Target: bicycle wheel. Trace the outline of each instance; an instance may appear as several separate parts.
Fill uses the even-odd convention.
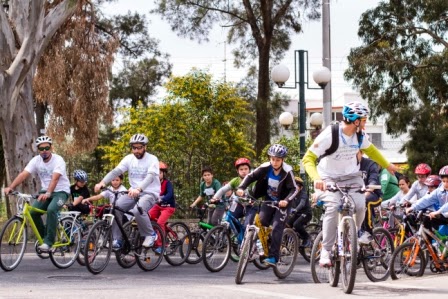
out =
[[[389,265],[394,249],[393,242],[392,238],[387,230],[381,227],[373,228],[373,241],[369,245],[365,245],[361,247],[361,256],[360,256],[366,276],[373,282],[375,282],[387,280],[390,274],[389,269]]]
[[[123,226],[124,233],[126,234],[129,243],[125,242],[121,248],[115,252],[116,259],[118,264],[123,268],[129,268],[136,264],[137,260],[131,244],[135,244],[140,238],[140,236],[136,222],[126,222]]]
[[[310,223],[312,224],[309,224],[305,226],[305,230],[309,233],[316,233],[316,237],[318,233],[322,230],[322,226],[320,224],[314,223]]]
[[[107,266],[110,260],[112,249],[112,237],[111,228],[107,221],[103,221],[96,222],[92,227],[87,237],[86,241],[86,245],[84,249],[84,254],[85,264],[89,272],[93,274],[98,274],[102,272]]]
[[[220,226],[216,226],[209,231],[204,239],[202,255],[204,264],[207,269],[212,272],[218,272],[222,270],[226,265],[229,260],[230,256],[231,247],[230,238],[227,227],[219,225]]]
[[[192,247],[189,255],[186,261],[189,264],[196,264],[202,261],[202,252],[203,244],[206,232],[204,231],[200,231],[202,232],[196,232],[192,233]]]
[[[304,247],[300,245],[299,248],[299,252],[308,263],[310,262],[312,247],[316,238],[319,233],[319,231],[313,231],[309,232],[309,237],[311,242],[311,246],[309,247]]]
[[[274,273],[278,278],[283,279],[290,275],[294,268],[297,259],[298,251],[298,238],[296,233],[293,229],[289,228],[285,228],[283,232],[281,245],[280,250],[280,255],[279,260],[274,268]]]
[[[391,259],[390,266],[390,274],[392,279],[395,280],[405,276],[422,276],[424,272],[425,261],[423,252],[420,247],[417,254],[417,243],[411,243],[405,242],[396,249],[393,254]]]
[[[58,268],[63,269],[70,267],[77,260],[81,246],[81,227],[74,221],[72,217],[66,217],[59,220],[56,232],[56,237],[55,242],[50,250],[50,259],[54,265]]]
[[[237,268],[235,279],[235,283],[237,284],[241,284],[250,258],[250,254],[252,251],[253,247],[253,243],[255,231],[254,230],[251,230],[247,231],[245,236],[243,242],[242,248],[240,252],[240,258],[238,263]]]
[[[355,223],[352,217],[345,217],[341,220],[343,221],[341,235],[342,233],[342,252],[340,264],[342,277],[342,286],[345,293],[350,294],[354,287],[356,275],[357,265],[357,232]]]
[[[81,245],[78,256],[77,261],[81,266],[84,266],[85,264],[84,253],[85,250],[84,250],[88,234],[90,230],[93,225],[93,222],[91,221],[81,221],[79,224],[81,228]]]
[[[312,277],[314,282],[317,283],[325,283],[329,282],[328,275],[328,268],[322,267],[320,267],[319,262],[320,256],[320,252],[322,248],[322,244],[323,234],[321,231],[316,237],[314,241],[314,243],[311,250],[311,254],[310,263]]]
[[[173,223],[170,223],[168,228],[166,232],[166,249],[164,255],[165,259],[170,265],[174,266],[178,266],[183,264],[187,259],[191,251],[192,245],[192,239],[190,231],[187,225],[181,222],[177,222]]]
[[[24,255],[28,237],[26,224],[21,231],[24,219],[16,216],[9,219],[3,227],[0,234],[1,243],[0,244],[0,264],[1,268],[5,271],[11,271],[15,269],[20,263]]]
[[[233,230],[230,230],[230,248],[231,246],[230,253],[230,258],[233,262],[237,262],[239,261],[240,249],[240,245],[238,241],[238,237]]]
[[[148,248],[142,246],[142,242],[143,242],[142,238],[138,238],[138,244],[134,244],[136,250],[137,264],[142,270],[147,271],[151,271],[155,269],[159,266],[163,259],[163,254],[157,254],[155,251],[155,246]],[[161,244],[162,248],[165,248],[165,236],[163,231],[159,225],[155,222],[151,222],[158,239],[161,240]]]

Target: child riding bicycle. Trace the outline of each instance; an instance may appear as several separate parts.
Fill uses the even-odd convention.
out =
[[[281,243],[284,228],[287,217],[287,207],[297,194],[297,186],[295,182],[292,167],[284,162],[287,155],[287,148],[280,144],[273,144],[268,150],[269,162],[264,163],[257,168],[243,179],[236,192],[237,196],[243,196],[245,191],[252,183],[256,181],[254,189],[254,198],[264,197],[266,201],[270,201],[277,202],[279,208],[274,207],[265,202],[260,209],[260,218],[262,226],[269,226],[272,222],[272,234],[271,243],[269,247],[269,256],[263,262],[271,266],[275,266],[279,260]]]

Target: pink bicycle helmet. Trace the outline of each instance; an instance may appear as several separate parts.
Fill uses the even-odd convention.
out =
[[[421,163],[420,165],[419,163],[415,169],[415,174],[425,175],[429,175],[431,173],[431,169],[429,165],[424,163]]]

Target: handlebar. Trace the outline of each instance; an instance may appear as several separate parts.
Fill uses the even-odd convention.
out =
[[[356,192],[362,193],[370,191],[377,190],[381,189],[381,185],[369,185],[365,186],[355,185],[339,185],[338,183],[332,182],[325,185],[327,190],[331,192],[335,192],[339,191],[345,193],[349,191],[350,190],[356,190]]]

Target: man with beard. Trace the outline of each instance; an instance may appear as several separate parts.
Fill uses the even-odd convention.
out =
[[[126,211],[130,210],[133,214],[137,223],[140,235],[145,238],[142,245],[144,247],[151,247],[157,239],[157,235],[153,229],[147,212],[154,206],[158,199],[161,187],[159,177],[159,162],[157,157],[146,152],[146,146],[148,142],[148,138],[142,134],[136,134],[131,137],[129,144],[133,153],[123,158],[119,165],[107,174],[102,181],[95,185],[95,192],[97,193],[114,179],[125,172],[128,172],[130,187],[127,195],[120,197],[114,204],[118,207]],[[114,251],[122,247],[122,236],[117,224],[114,222],[112,229]],[[117,209],[118,216],[116,221],[122,221],[122,214]]]
[[[25,168],[13,181],[10,186],[4,189],[4,194],[9,194],[13,189],[19,185],[32,174],[37,174],[41,183],[41,190],[38,199],[33,203],[33,207],[47,211],[47,216],[46,229],[43,223],[42,214],[31,211],[31,215],[41,236],[44,236],[44,243],[38,247],[41,252],[48,252],[53,244],[55,239],[58,216],[58,212],[63,206],[67,200],[70,193],[70,183],[66,173],[66,164],[63,158],[56,154],[52,153],[52,139],[47,136],[41,136],[36,139],[35,143],[40,154],[32,158]]]

